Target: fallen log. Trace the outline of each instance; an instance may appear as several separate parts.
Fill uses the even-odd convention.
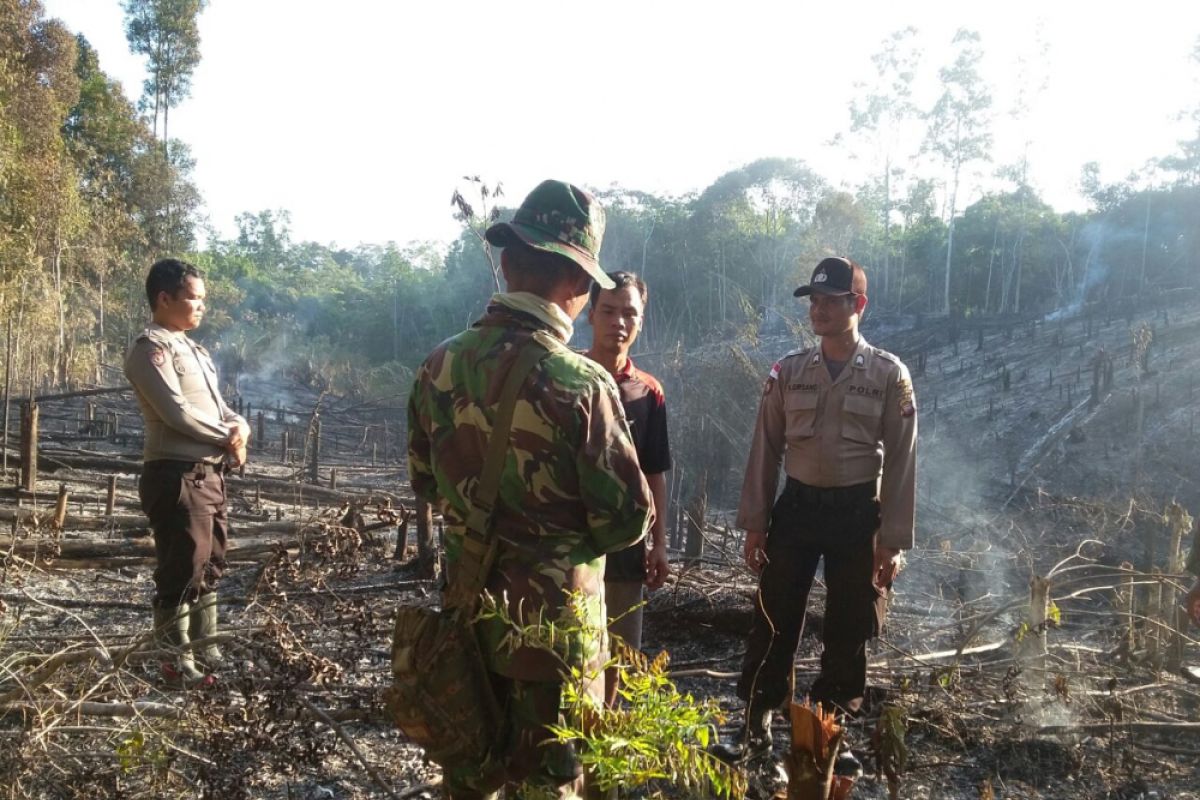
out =
[[[1142,721],[1109,722],[1052,725],[1042,726],[1036,729],[1038,734],[1081,733],[1097,734],[1111,732],[1166,733],[1183,733],[1200,734],[1200,722],[1165,722]]]
[[[340,504],[348,500],[359,500],[369,497],[377,497],[398,503],[404,500],[400,495],[388,491],[345,485],[336,490],[304,483],[265,478],[249,474],[243,478],[233,475],[227,476],[227,484],[231,489],[248,490],[257,486],[261,488],[264,497],[291,501],[296,498],[322,499],[334,504]]]
[[[91,515],[87,514],[81,515],[67,513],[62,524],[65,529],[90,530],[137,527],[148,528],[147,518],[141,514],[118,514],[108,517],[98,514]],[[35,523],[49,527],[54,517],[54,509],[39,510],[35,509],[0,509],[0,522],[10,522],[15,521],[26,524]]]
[[[75,703],[68,701],[58,701],[42,704],[25,701],[0,704],[0,717],[14,712],[35,715],[54,714],[59,715],[68,714],[86,717],[148,717],[182,719],[187,713],[187,709],[165,703],[152,701],[108,702],[87,701]],[[332,709],[324,711],[326,718],[339,721],[384,721],[382,715],[369,709]],[[294,719],[312,714],[307,708],[282,709],[277,716],[283,719]]]
[[[37,538],[17,539],[15,544],[10,536],[0,536],[0,557],[10,552],[19,556],[44,556],[48,550],[54,549],[56,562],[60,566],[71,560],[87,562],[84,566],[115,567],[118,561],[128,564],[130,559],[145,560],[154,558],[154,544],[148,533],[144,536],[124,538],[119,540],[75,539],[48,540]],[[253,559],[275,552],[281,546],[291,550],[297,550],[301,544],[300,534],[309,527],[313,536],[319,536],[321,530],[308,521],[273,521],[254,525],[240,525],[234,528],[227,553],[227,559]]]

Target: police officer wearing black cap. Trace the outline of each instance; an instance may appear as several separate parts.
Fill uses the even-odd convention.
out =
[[[824,562],[826,601],[820,674],[809,690],[810,699],[840,712],[857,713],[862,705],[866,679],[866,642],[880,633],[889,589],[913,540],[917,419],[910,374],[897,357],[868,344],[857,331],[867,303],[867,279],[861,266],[845,257],[822,259],[808,283],[795,291],[796,297],[809,297],[809,318],[820,345],[790,352],[773,366],[765,382],[737,516],[737,525],[746,531],[744,554],[747,567],[760,576],[759,595],[737,692],[747,704],[746,725],[737,744],[719,747],[718,754],[731,759],[771,752],[770,722],[772,711],[790,699],[789,677],[804,621],[808,596],[819,562]],[[786,474],[785,488],[776,498],[780,463]]]

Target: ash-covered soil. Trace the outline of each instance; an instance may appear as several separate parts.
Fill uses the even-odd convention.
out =
[[[1174,603],[1187,583],[1172,547],[1188,547],[1195,532],[1169,513],[1170,501],[1200,515],[1194,387],[1200,353],[1200,303],[1182,296],[1135,313],[1095,308],[1061,321],[988,322],[981,342],[970,322],[879,321],[865,330],[872,342],[900,354],[915,374],[921,425],[919,543],[898,583],[886,635],[871,647],[871,710],[850,727],[850,740],[868,768],[853,797],[887,798],[887,784],[871,775],[873,719],[884,702],[905,709],[907,756],[899,798],[1082,798],[1100,800],[1200,797],[1200,686],[1182,677],[1181,668],[1200,666],[1200,638],[1173,615]],[[163,683],[148,643],[152,547],[136,504],[137,418],[129,398],[118,395],[44,403],[42,472],[35,496],[9,490],[0,499],[0,773],[10,797],[406,798],[439,796],[439,772],[384,719],[379,696],[389,677],[390,619],[397,604],[437,602],[436,586],[418,575],[413,543],[396,555],[395,511],[413,502],[404,484],[399,408],[322,399],[322,449],[314,489],[306,455],[317,394],[245,381],[245,398],[264,409],[262,444],[244,478],[230,478],[236,544],[220,594],[229,662],[211,689],[183,691]],[[728,712],[723,735],[742,721],[733,691],[755,596],[725,497],[710,502],[704,558],[687,563],[675,552],[673,581],[648,601],[645,642],[649,653],[668,650],[676,683],[697,697],[715,697]],[[818,586],[796,664],[798,695],[817,671],[823,596]],[[781,340],[744,348],[753,365],[765,367],[793,344]],[[1047,623],[1029,612],[1033,577],[1049,580]],[[1102,348],[1113,373],[1092,401],[1093,367]],[[70,492],[62,531],[51,522],[60,483]],[[109,473],[118,474],[113,516],[104,516]],[[1144,359],[1134,334],[1144,325],[1154,336]],[[119,419],[117,434],[94,423],[111,414]],[[787,747],[787,730],[776,724],[776,750]],[[344,499],[354,500],[363,518],[345,515]],[[285,429],[291,452],[279,452]]]

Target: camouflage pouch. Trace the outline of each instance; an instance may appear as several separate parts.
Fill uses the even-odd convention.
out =
[[[503,746],[499,739],[505,722],[478,639],[471,621],[497,554],[498,540],[491,532],[491,516],[509,443],[509,435],[518,390],[537,362],[548,353],[545,345],[535,339],[519,355],[505,380],[487,452],[466,522],[461,551],[445,595],[442,610],[420,607],[399,607],[394,630],[392,656],[393,686],[385,692],[386,706],[395,724],[456,782],[486,794],[502,787],[505,779]]]
[[[391,720],[416,744],[424,748],[428,757],[448,772],[471,774],[473,788],[483,792],[493,791],[504,784],[503,765],[494,753],[500,737],[502,714],[491,684],[490,676],[469,616],[463,610],[404,607],[398,610],[394,632],[392,656],[393,685],[384,693]]]

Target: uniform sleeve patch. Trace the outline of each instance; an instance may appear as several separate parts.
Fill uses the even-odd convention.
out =
[[[915,401],[913,387],[911,381],[908,377],[900,377],[897,383],[899,409],[902,417],[911,417],[915,415],[916,411]]]
[[[164,350],[161,347],[153,346],[148,353],[151,364],[156,367],[161,367],[165,364],[166,358]]]
[[[769,395],[776,383],[781,367],[780,362],[775,362],[770,371],[764,383],[763,390],[763,396]]]

